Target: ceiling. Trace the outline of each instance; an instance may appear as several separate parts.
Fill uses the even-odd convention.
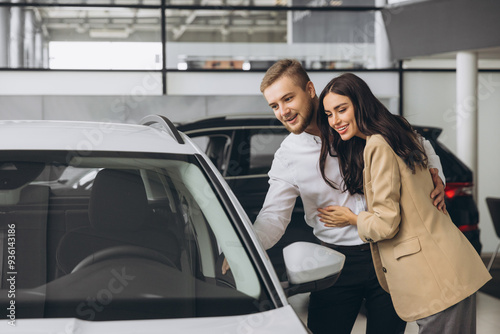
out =
[[[75,41],[120,39],[125,40],[161,41],[161,11],[157,9],[134,8],[50,7],[36,7],[35,11],[37,20],[36,24],[44,33],[46,39],[51,41],[58,40]],[[253,35],[251,42],[259,41],[258,33],[267,35],[259,37],[266,42],[282,42],[287,30],[287,11],[260,11],[221,9],[212,10],[194,9],[166,9],[167,40],[174,41],[204,41],[211,42],[213,39],[232,42],[244,35]],[[275,0],[259,0],[263,5],[272,6],[276,5]],[[249,42],[244,38],[241,42]],[[268,40],[275,37],[277,40]]]

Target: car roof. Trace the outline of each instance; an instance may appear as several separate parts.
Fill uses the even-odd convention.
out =
[[[175,134],[162,128],[155,126],[101,122],[67,121],[29,120],[0,121],[0,150],[59,150],[80,151],[84,152],[91,151],[145,152],[184,154],[192,154],[199,152],[190,142],[185,140],[185,135],[181,134],[174,128]]]
[[[285,129],[282,123],[278,120],[276,118],[273,113],[261,113],[259,114],[239,114],[221,115],[209,116],[195,120],[178,124],[177,127],[180,131],[187,132],[191,130],[198,129],[226,128],[237,127],[281,127]]]

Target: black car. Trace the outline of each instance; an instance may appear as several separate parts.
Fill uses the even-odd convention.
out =
[[[216,116],[178,125],[178,129],[186,134],[191,138],[203,149],[223,175],[246,211],[250,219],[254,221],[262,206],[269,186],[267,173],[270,168],[275,152],[279,147],[282,141],[289,133],[280,122],[270,113],[263,115],[246,115]],[[447,209],[453,221],[466,236],[480,254],[481,248],[478,225],[479,216],[476,204],[472,196],[473,180],[472,171],[441,143],[437,139],[442,130],[438,128],[414,126],[415,130],[429,140],[440,158],[446,179],[445,197]],[[290,224],[281,240],[272,248],[268,252],[271,259],[280,278],[285,278],[283,262],[281,251],[284,246],[299,240],[313,242],[317,241],[313,235],[311,229],[304,221],[304,211],[299,197]]]
[[[480,255],[482,247],[480,242],[479,215],[477,205],[473,197],[473,171],[468,167],[444,145],[437,140],[443,129],[433,127],[421,126],[412,126],[418,132],[430,142],[440,159],[446,179],[445,196],[446,208],[456,226],[461,230],[471,243]]]

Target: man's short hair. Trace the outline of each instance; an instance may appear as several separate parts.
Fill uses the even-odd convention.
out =
[[[265,76],[262,80],[260,87],[261,92],[263,93],[265,89],[266,89],[283,76],[287,76],[293,80],[295,84],[305,90],[307,84],[310,80],[308,75],[302,65],[298,60],[294,59],[282,59],[273,64],[266,72]]]

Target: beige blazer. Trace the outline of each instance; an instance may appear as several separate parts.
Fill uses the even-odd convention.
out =
[[[412,173],[401,158],[397,156],[381,135],[367,136],[364,154],[364,189],[368,210],[358,215],[358,233],[363,240],[371,243],[372,255],[378,279],[383,289],[390,293],[397,313],[404,321],[414,321],[437,313],[459,302],[474,293],[491,278],[480,257],[464,235],[453,223],[448,214],[441,213],[433,204],[430,195],[434,187],[429,171],[417,168],[416,174]]]

